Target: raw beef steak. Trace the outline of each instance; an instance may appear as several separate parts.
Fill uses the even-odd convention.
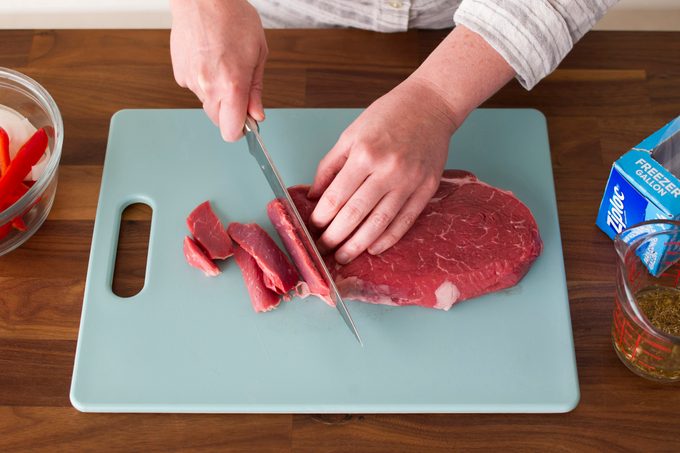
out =
[[[233,222],[228,227],[228,232],[232,239],[254,259],[261,270],[266,287],[279,294],[283,295],[295,288],[299,280],[299,275],[290,261],[264,229],[257,224],[244,224]]]
[[[513,286],[525,275],[542,250],[542,244],[537,225],[529,209],[510,192],[498,189],[480,181],[471,173],[459,170],[446,170],[436,193],[407,234],[394,246],[377,256],[364,253],[345,266],[335,263],[331,253],[325,259],[342,295],[350,299],[386,305],[416,305],[447,310],[456,302]],[[306,223],[317,202],[307,198],[308,186],[296,186],[288,190]],[[290,234],[285,228],[279,234]],[[295,262],[299,267],[306,264]]]
[[[208,256],[204,252],[193,239],[187,236],[184,240],[183,247],[183,252],[188,263],[192,266],[202,271],[207,276],[213,277],[220,274],[220,270]]]
[[[256,312],[266,312],[276,308],[279,304],[281,299],[280,295],[265,286],[262,271],[253,257],[241,247],[236,247],[234,257],[240,269],[247,289],[250,297],[253,308]]]
[[[209,201],[206,201],[195,208],[189,215],[187,219],[187,225],[195,241],[199,243],[210,259],[225,259],[229,257],[233,254],[233,247],[232,242],[226,230],[211,208]]]

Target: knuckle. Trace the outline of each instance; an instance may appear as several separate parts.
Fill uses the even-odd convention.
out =
[[[186,83],[183,87],[188,89],[193,93],[195,94],[197,98],[201,99],[201,91],[197,89],[197,87],[192,83]]]
[[[387,170],[391,173],[410,173],[413,169],[408,167],[400,156],[391,153],[383,158],[383,164],[386,170]]]
[[[237,92],[249,89],[249,83],[251,79],[249,73],[241,69],[236,70],[231,68],[223,70],[223,74],[224,83],[228,91]]]
[[[343,210],[345,211],[344,215],[350,223],[358,223],[363,216],[364,209],[362,207],[362,202],[354,202],[352,203],[348,203]]]
[[[331,190],[326,190],[325,194],[324,195],[325,202],[329,207],[333,209],[337,209],[339,207],[340,201],[339,197],[337,193]]]
[[[199,81],[198,85],[201,89],[206,95],[207,96],[212,97],[216,92],[216,85],[214,81],[212,79],[208,78],[200,78]]]
[[[236,97],[243,90],[242,85],[239,81],[230,78],[225,81],[224,88],[224,94],[228,99],[232,99]]]
[[[180,87],[186,88],[187,84],[184,75],[176,71],[173,71],[173,75],[176,82]]]
[[[263,43],[262,36],[258,36],[254,35],[250,39],[244,40],[241,44],[243,51],[238,55],[241,57],[241,61],[251,61],[257,58],[261,53],[264,49]]]
[[[373,144],[369,143],[363,143],[358,146],[358,151],[356,158],[357,163],[360,167],[369,169],[375,168],[378,164],[382,164],[380,161],[380,155],[378,150]]]
[[[198,70],[195,79],[197,85],[206,93],[212,93],[215,88],[215,81],[213,75],[209,69],[204,67]]]
[[[391,219],[389,215],[384,212],[378,211],[372,214],[369,218],[372,225],[376,228],[381,230],[387,227]]]
[[[426,177],[423,183],[424,188],[428,190],[429,191],[433,192],[438,188],[440,181],[436,176],[432,175]]]
[[[400,223],[404,230],[404,231],[411,227],[415,222],[417,218],[417,215],[413,212],[408,211],[410,212],[404,212],[401,217],[400,219]]]
[[[353,137],[351,129],[351,125],[343,131],[340,135],[337,142],[340,143],[348,143],[348,144],[353,142]]]

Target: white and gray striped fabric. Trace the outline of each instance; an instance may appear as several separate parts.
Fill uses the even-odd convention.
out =
[[[410,28],[439,29],[452,27],[456,24],[464,25],[482,36],[515,70],[518,80],[525,88],[530,89],[556,68],[573,46],[618,0],[271,0],[249,0],[259,10],[265,28],[318,28],[351,27],[384,32],[404,31]]]

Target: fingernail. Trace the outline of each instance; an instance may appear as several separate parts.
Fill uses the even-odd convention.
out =
[[[336,261],[341,264],[347,264],[350,260],[350,258],[348,254],[344,252],[338,252],[335,257]]]

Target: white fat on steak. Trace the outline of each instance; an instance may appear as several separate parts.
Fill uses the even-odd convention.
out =
[[[436,304],[434,308],[445,310],[445,311],[450,309],[452,305],[456,302],[460,294],[460,292],[456,285],[449,281],[444,281],[435,291],[436,300]]]

